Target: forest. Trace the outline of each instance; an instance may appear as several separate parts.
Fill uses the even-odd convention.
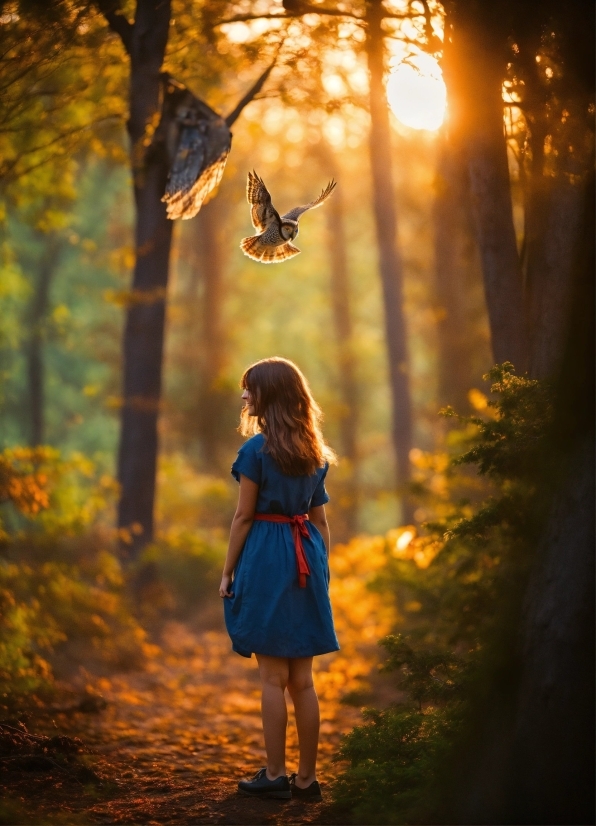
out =
[[[84,823],[594,824],[594,130],[594,6],[586,0],[253,0],[6,0],[0,11],[0,824]],[[241,376],[249,364],[274,355],[293,360],[305,374],[324,413],[324,435],[339,457],[329,473],[330,594],[341,651],[315,658],[315,683],[321,704],[322,803],[250,800],[235,796],[236,781],[263,762],[256,666],[232,654],[217,590],[239,490],[229,471],[240,445]],[[239,246],[252,229],[246,176],[263,178],[279,213],[313,201],[332,180],[338,185],[320,207],[301,215],[296,257],[271,263],[250,259]],[[298,742],[290,725],[287,745],[294,760]]]

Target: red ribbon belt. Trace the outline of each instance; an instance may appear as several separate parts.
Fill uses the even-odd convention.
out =
[[[299,586],[302,588],[306,587],[306,576],[310,574],[310,570],[302,542],[302,536],[309,537],[310,535],[305,523],[309,518],[307,514],[297,515],[293,517],[289,517],[284,515],[260,513],[255,513],[254,520],[259,521],[267,521],[271,522],[289,524],[291,528],[296,557],[299,582]]]

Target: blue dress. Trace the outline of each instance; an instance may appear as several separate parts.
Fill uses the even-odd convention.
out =
[[[255,520],[252,525],[235,568],[230,598],[223,598],[226,625],[235,652],[248,658],[254,653],[287,658],[308,657],[338,650],[339,646],[334,628],[329,595],[329,574],[327,554],[322,535],[312,523],[306,522],[309,536],[302,539],[310,570],[305,589],[299,586],[295,549],[290,524]],[[310,475],[294,477],[284,474],[264,448],[265,440],[261,433],[247,441],[240,449],[231,471],[238,482],[242,474],[260,486],[255,512],[291,516],[308,513],[309,508],[322,505],[330,500],[323,484],[329,464]]]

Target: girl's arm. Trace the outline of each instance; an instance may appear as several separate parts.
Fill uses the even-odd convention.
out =
[[[219,591],[220,598],[233,596],[229,589],[232,579],[232,575],[237,561],[244,546],[245,541],[254,519],[259,488],[257,484],[241,473],[238,505],[231,526],[229,544]]]
[[[311,508],[308,513],[309,519],[322,535],[328,556],[329,556],[330,546],[330,533],[325,511],[325,505],[317,506]]]

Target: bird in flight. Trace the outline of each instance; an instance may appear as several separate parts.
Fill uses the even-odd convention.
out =
[[[240,246],[246,256],[254,260],[264,263],[277,263],[299,254],[300,250],[291,243],[298,235],[298,218],[307,210],[318,207],[329,197],[336,185],[335,180],[330,182],[317,199],[305,205],[296,207],[281,217],[272,204],[270,194],[261,178],[254,172],[248,172],[247,199],[251,207],[251,220],[258,234],[242,239]]]

